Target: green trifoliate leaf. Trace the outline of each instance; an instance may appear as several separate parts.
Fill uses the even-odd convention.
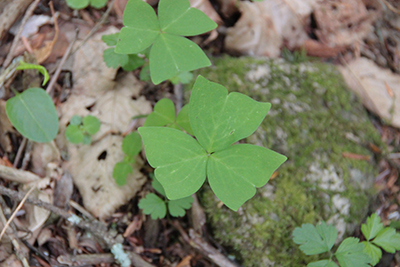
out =
[[[99,9],[105,7],[108,1],[109,0],[90,0],[90,5],[95,8]]]
[[[89,116],[84,117],[82,122],[83,124],[83,130],[87,132],[88,134],[93,135],[97,133],[99,131],[101,124],[98,118],[94,116],[88,115]]]
[[[190,209],[193,201],[193,198],[190,196],[185,198],[174,200],[170,200],[168,203],[168,209],[170,214],[175,217],[180,217],[184,216],[186,211],[184,210]]]
[[[396,231],[394,228],[386,227],[379,232],[376,237],[372,242],[373,243],[382,248],[386,251],[390,253],[395,253],[396,250],[400,250],[400,234],[396,233]]]
[[[297,244],[301,245],[300,248],[306,255],[312,255],[319,254],[330,251],[337,237],[337,232],[336,228],[331,225],[327,225],[324,221],[316,227],[311,224],[303,224],[300,229],[298,226],[293,232],[293,241]]]
[[[200,47],[198,45],[184,37],[165,33],[161,33],[155,41],[150,52],[150,70],[152,82],[156,84],[173,77],[182,72],[186,71],[190,71],[201,68],[206,67],[211,65],[211,63]]]
[[[257,188],[265,185],[273,173],[287,158],[280,154],[266,148],[247,144],[238,144],[212,154],[209,158],[207,166],[207,174],[209,183],[211,188],[215,194],[226,206],[235,211],[246,201],[254,196]]]
[[[132,132],[124,137],[122,144],[122,149],[125,154],[132,157],[136,156],[141,150],[142,148],[142,144],[141,139],[138,133],[136,132]]]
[[[150,215],[153,220],[160,218],[160,219],[165,217],[167,211],[165,202],[160,198],[156,195],[152,193],[148,193],[145,198],[141,199],[138,206],[142,209],[144,214]]]
[[[83,132],[81,130],[78,125],[75,125],[71,124],[66,128],[65,135],[68,141],[74,144],[78,144],[83,142],[84,136]]]
[[[137,55],[135,54],[131,54],[133,55],[129,55],[128,61],[126,64],[122,65],[121,65],[124,71],[132,71],[144,65],[145,64],[145,60]]]
[[[55,138],[58,132],[58,116],[55,107],[51,98],[43,89],[37,88],[31,88],[9,99],[6,103],[6,112],[9,119],[13,126],[25,137],[36,142],[50,142]]]
[[[193,135],[194,135],[193,131],[190,124],[189,117],[189,104],[185,104],[187,105],[183,106],[176,119],[176,123],[185,130],[188,134]]]
[[[106,63],[107,67],[112,68],[118,68],[119,66],[123,66],[129,63],[129,56],[124,54],[118,54],[114,52],[114,48],[111,48],[104,50],[103,55],[104,62]]]
[[[49,79],[49,75],[47,71],[43,66],[35,64],[31,64],[20,61],[20,65],[15,69],[19,70],[34,69],[39,71],[44,77],[44,79],[42,85],[44,86],[47,82]]]
[[[119,33],[113,33],[115,34],[104,35],[101,37],[102,41],[108,45],[109,46],[113,46],[117,45],[119,36]]]
[[[360,243],[358,238],[349,237],[344,240],[336,251],[335,255],[341,267],[369,267],[368,263],[371,263],[371,259],[368,254],[364,253],[364,244]]]
[[[119,162],[114,166],[113,173],[113,177],[117,185],[122,186],[126,184],[126,180],[127,176],[131,173],[133,173],[133,169],[131,165],[131,164],[124,162]]]
[[[166,196],[165,192],[162,186],[156,178],[154,178],[152,182],[152,185],[155,190],[159,193],[164,196]]]
[[[82,143],[86,145],[90,145],[92,141],[92,139],[90,135],[86,134],[84,134]]]
[[[162,127],[140,127],[138,130],[142,138],[145,148],[148,161],[153,168],[156,168],[155,175],[164,188],[167,197],[172,200],[186,197],[191,195],[197,191],[202,185],[206,178],[206,165],[208,158],[206,151],[201,147],[195,139],[181,131],[175,129]]]
[[[145,64],[141,70],[140,73],[139,77],[141,81],[150,81],[151,77],[150,79],[150,68],[148,64]]]
[[[307,265],[307,267],[338,267],[338,265],[334,262],[330,260],[320,260],[322,261],[312,262]]]
[[[384,227],[379,216],[375,213],[369,217],[367,218],[367,222],[361,226],[361,230],[363,234],[368,241],[376,237],[376,236]]]
[[[135,54],[141,52],[152,44],[160,33],[159,23],[155,12],[151,6],[141,0],[130,0],[127,4],[123,16],[123,24],[126,26],[122,28],[119,36],[120,40],[116,47],[115,52],[123,54]]]
[[[175,107],[172,101],[173,100],[171,100],[167,98],[162,98],[164,99],[159,100],[154,107],[154,110],[146,119],[144,126],[164,126],[175,122]]]
[[[89,0],[66,0],[68,6],[73,9],[78,9],[76,10],[86,8],[89,4]]]
[[[70,121],[70,125],[81,125],[82,121],[82,117],[77,115],[74,115],[71,119]]]
[[[185,0],[161,0],[158,7],[158,12],[161,30],[168,33],[177,35],[188,36],[193,36],[201,34],[215,29],[218,25],[213,21],[209,17],[199,10],[195,8],[191,8],[189,1]]]
[[[382,250],[374,245],[366,241],[365,241],[361,243],[364,244],[365,248],[364,247],[364,252],[368,254],[372,260],[371,263],[372,266],[374,266],[378,263],[382,256]]]
[[[259,126],[265,117],[271,107],[271,103],[266,103],[258,102],[245,95],[234,92],[229,94],[226,88],[221,85],[209,81],[200,75],[194,85],[190,100],[190,107],[189,112],[190,124],[197,139],[204,149],[210,153],[226,148],[232,144],[252,134]]]

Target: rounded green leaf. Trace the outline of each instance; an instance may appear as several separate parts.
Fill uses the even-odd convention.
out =
[[[144,214],[150,215],[153,220],[160,218],[160,219],[165,217],[167,211],[165,202],[156,195],[152,193],[148,193],[145,198],[141,199],[138,205],[140,209],[142,209]]]
[[[117,68],[120,66],[121,66],[125,65],[129,63],[129,56],[124,54],[118,54],[113,51],[116,49],[112,48],[110,48],[103,51],[103,59],[107,66],[107,67],[112,68]]]
[[[162,98],[164,99],[159,100],[154,107],[154,110],[146,119],[144,126],[165,126],[165,125],[173,123],[175,120],[175,108],[174,104],[171,99],[166,98]]]
[[[66,0],[68,6],[73,9],[81,9],[86,8],[89,4],[89,0]]]
[[[165,193],[165,192],[162,186],[156,178],[154,178],[152,182],[152,185],[155,190],[159,193],[164,196],[166,196]]]
[[[142,148],[142,142],[140,136],[137,132],[131,132],[131,133],[125,136],[122,143],[122,149],[125,154],[132,157],[136,156],[141,150]]]
[[[193,201],[193,198],[190,196],[185,198],[174,200],[170,200],[168,203],[168,210],[171,215],[175,217],[180,217],[184,216],[186,212],[185,210],[190,209]]]
[[[109,0],[90,0],[90,5],[95,8],[99,9],[105,7],[108,1]]]
[[[82,131],[79,127],[80,126],[76,125],[71,124],[66,128],[65,135],[68,141],[74,144],[78,144],[83,142],[84,138],[84,135]]]
[[[84,131],[85,131],[91,135],[93,135],[97,133],[99,131],[101,124],[98,118],[94,116],[89,115],[83,118],[83,127]]]
[[[71,119],[70,121],[70,125],[80,125],[82,122],[82,117],[78,115],[74,115]]]
[[[182,72],[190,71],[201,68],[206,67],[211,65],[211,63],[203,51],[198,45],[184,37],[163,33],[158,36],[153,45],[150,52],[150,72],[152,81],[154,84],[158,84],[177,75]]]
[[[141,70],[140,73],[139,77],[141,81],[150,81],[150,68],[148,64],[145,64]]]
[[[106,35],[102,35],[101,40],[102,38],[102,41],[106,43],[109,46],[115,46],[117,44],[119,36],[119,32],[117,33]]]
[[[113,173],[113,177],[117,185],[122,186],[126,184],[126,179],[129,174],[133,172],[133,169],[131,165],[127,163],[123,162],[119,162],[114,166]]]
[[[173,34],[185,36],[193,36],[205,33],[214,29],[218,26],[217,24],[201,11],[195,8],[191,8],[188,0],[161,0],[158,7],[158,12],[161,30],[168,33]]]
[[[193,135],[194,135],[193,131],[190,124],[189,117],[189,104],[185,104],[187,105],[183,106],[176,119],[176,123],[185,130],[188,134]]]
[[[132,71],[144,65],[145,64],[145,60],[144,59],[140,57],[135,54],[131,54],[133,55],[128,55],[128,62],[125,64],[121,65],[124,71]]]
[[[58,132],[58,118],[56,110],[51,98],[43,89],[37,88],[30,88],[23,92],[8,100],[6,104],[6,112],[9,119],[13,126],[25,137],[36,142],[50,142],[55,138]]]
[[[160,33],[158,20],[154,9],[148,4],[140,0],[129,0],[124,11],[123,18],[123,23],[125,27],[121,29],[120,36],[119,34],[120,41],[117,45],[115,51],[116,53],[127,54],[135,54],[142,51],[151,45]]]
[[[90,135],[86,134],[84,134],[82,143],[86,145],[90,145],[92,141],[92,139]]]

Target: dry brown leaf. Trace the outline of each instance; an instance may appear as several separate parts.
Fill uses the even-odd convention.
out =
[[[48,164],[52,162],[59,163],[60,163],[61,159],[60,151],[58,149],[54,142],[46,143],[36,143],[36,141],[33,145],[32,150],[31,166],[30,170],[34,173],[42,177],[45,177]]]
[[[354,92],[360,96],[363,103],[369,110],[378,115],[388,123],[396,127],[400,127],[400,75],[392,73],[389,69],[384,69],[378,66],[371,60],[361,57],[349,63],[348,66],[338,67],[344,77],[347,84]],[[389,95],[385,85],[386,83],[390,87],[393,94],[393,98]]]
[[[192,257],[193,256],[189,255],[187,256],[183,259],[182,260],[176,267],[191,267],[190,260],[191,262]]]
[[[8,135],[8,133],[15,133],[14,129],[6,114],[5,107],[6,101],[0,99],[0,145],[3,150],[8,153],[12,151],[11,141]]]

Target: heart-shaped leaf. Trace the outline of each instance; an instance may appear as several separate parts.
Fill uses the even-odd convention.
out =
[[[89,115],[83,118],[83,128],[88,134],[93,135],[99,131],[101,124],[98,118],[94,116]]]
[[[83,132],[82,131],[79,127],[80,126],[76,125],[71,124],[66,128],[65,135],[68,141],[74,144],[78,144],[83,142],[84,136]]]
[[[183,106],[176,119],[176,123],[185,130],[188,134],[193,135],[194,135],[193,131],[190,124],[189,117],[189,104],[185,104],[187,105]]]
[[[155,104],[154,110],[146,119],[144,126],[164,126],[175,122],[175,107],[172,101],[173,100],[167,99],[169,98],[164,98],[159,101]]]
[[[131,164],[124,162],[119,162],[114,166],[113,173],[113,177],[117,185],[122,186],[126,184],[126,179],[129,174],[133,172],[133,168],[132,168]]]
[[[6,104],[6,112],[9,119],[13,126],[25,137],[36,142],[50,142],[55,138],[58,132],[58,116],[54,105],[51,98],[43,89],[37,88],[30,88],[23,92],[8,100]]]
[[[138,133],[136,132],[132,132],[124,137],[122,144],[122,149],[125,154],[132,157],[136,156],[141,150],[142,148],[142,144],[141,139]]]

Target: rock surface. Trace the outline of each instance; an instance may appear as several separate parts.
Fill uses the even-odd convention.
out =
[[[254,135],[248,138],[248,142],[267,147],[288,156],[289,160],[278,170],[279,174],[266,185],[259,189],[255,197],[243,205],[237,213],[219,205],[219,200],[206,187],[201,194],[202,203],[206,208],[209,223],[216,238],[228,248],[229,253],[247,267],[258,266],[304,266],[309,262],[318,258],[315,256],[305,256],[291,240],[291,235],[294,228],[304,223],[316,223],[324,219],[338,228],[340,238],[349,233],[364,219],[373,192],[372,187],[377,170],[374,161],[357,160],[345,155],[357,154],[372,157],[372,153],[364,147],[369,143],[380,145],[379,136],[370,122],[362,105],[345,87],[343,80],[334,67],[320,63],[304,63],[290,64],[282,60],[266,61],[247,58],[235,59],[228,57],[214,60],[214,66],[203,70],[199,73],[213,81],[224,85],[231,91],[238,91],[246,94],[259,101],[272,102],[272,108],[264,121]]]

